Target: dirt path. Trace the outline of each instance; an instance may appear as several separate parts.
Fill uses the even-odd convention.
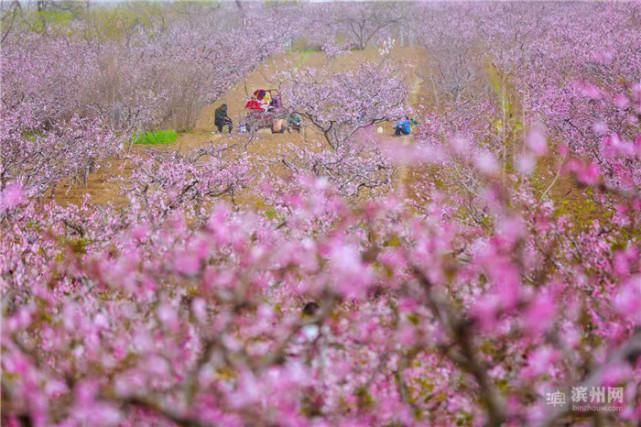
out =
[[[245,79],[234,86],[216,102],[203,108],[192,131],[180,134],[175,144],[161,146],[133,146],[134,152],[141,153],[157,150],[170,150],[186,153],[194,149],[215,145],[242,143],[248,141],[248,135],[235,133],[228,135],[215,133],[213,123],[214,110],[222,103],[227,103],[230,116],[236,126],[244,113],[244,103],[247,96],[257,88],[270,88],[276,86],[276,81],[271,77],[279,71],[292,67],[308,66],[325,67],[338,71],[349,69],[369,60],[378,60],[378,50],[373,49],[351,52],[330,60],[322,52],[292,52],[275,57],[259,67]],[[54,193],[55,200],[61,204],[80,204],[85,197],[89,195],[91,203],[100,204],[112,203],[118,207],[127,203],[120,193],[121,184],[115,178],[128,176],[131,172],[131,163],[125,156],[104,161],[99,170],[89,175],[87,185],[60,186]],[[247,148],[247,153],[258,155],[264,159],[277,161],[282,154],[278,146],[289,144],[303,144],[315,137],[312,129],[301,133],[271,134],[268,129],[258,132],[256,139]],[[396,48],[391,53],[391,57],[399,64],[410,89],[410,102],[416,111],[420,110],[422,83],[416,69],[424,65],[425,52],[418,48]],[[392,135],[392,123],[383,125],[385,135]],[[408,137],[400,140],[407,143]]]

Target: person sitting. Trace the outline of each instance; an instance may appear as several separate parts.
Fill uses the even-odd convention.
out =
[[[395,136],[408,135],[412,134],[411,133],[412,121],[408,118],[410,117],[405,116],[402,120],[399,120],[396,124],[394,128],[395,130]]]
[[[245,108],[251,110],[262,110],[262,104],[257,100],[255,96],[252,96],[250,100],[249,99],[245,105]]]
[[[281,107],[280,103],[280,99],[279,96],[272,96],[271,106],[275,109],[279,109]]]
[[[227,104],[223,104],[215,110],[215,118],[214,123],[219,132],[222,133],[225,126],[228,126],[229,133],[231,133],[233,125],[232,119],[228,116],[227,109]]]
[[[299,132],[301,131],[302,123],[302,117],[297,113],[293,113],[289,115],[288,120],[288,130],[293,129]]]

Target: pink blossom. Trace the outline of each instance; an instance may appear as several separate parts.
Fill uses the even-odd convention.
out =
[[[630,105],[630,101],[626,95],[624,94],[617,94],[614,99],[613,101],[615,106],[620,109],[624,110],[625,109]]]
[[[641,323],[641,275],[636,275],[629,278],[621,287],[614,297],[614,305],[620,314],[628,317],[637,324]]]
[[[521,174],[526,175],[530,175],[534,172],[536,165],[536,159],[534,156],[527,154],[522,154],[517,157],[516,162],[517,169]]]
[[[183,274],[188,275],[193,275],[200,271],[201,266],[201,262],[197,257],[190,253],[185,253],[180,255],[176,258],[175,265],[176,271]]]
[[[361,298],[372,280],[372,276],[370,268],[363,264],[360,253],[353,245],[337,243],[331,250],[329,258],[335,274],[337,289],[345,298]]]
[[[488,175],[493,175],[497,173],[499,169],[498,163],[495,157],[490,151],[483,150],[477,154],[474,158],[474,163],[481,173]]]
[[[535,334],[540,334],[546,331],[552,323],[557,310],[555,300],[548,294],[540,294],[531,302],[524,316],[525,324],[526,329]]]
[[[583,184],[588,185],[592,185],[596,184],[599,180],[600,176],[600,169],[597,163],[593,162],[590,162],[586,164],[576,160],[570,160],[566,165],[566,170],[573,172],[576,176],[577,180]]]
[[[6,186],[0,193],[0,212],[2,212],[13,209],[25,201],[25,196],[23,188],[20,184],[13,183]]]
[[[602,98],[603,94],[600,88],[595,85],[590,83],[586,81],[578,82],[577,81],[576,86],[580,95],[587,98],[598,100]]]
[[[527,378],[532,378],[544,374],[553,374],[554,370],[554,366],[559,357],[559,352],[556,350],[548,346],[544,346],[538,348],[529,355],[527,359],[527,367],[523,375]]]
[[[526,146],[537,156],[544,156],[547,152],[548,148],[544,129],[539,125],[532,128],[528,133],[526,139]]]

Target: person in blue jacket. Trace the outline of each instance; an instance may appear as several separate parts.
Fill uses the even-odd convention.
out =
[[[395,136],[408,135],[412,134],[411,133],[412,121],[408,118],[410,117],[405,116],[403,119],[398,121],[395,126]]]

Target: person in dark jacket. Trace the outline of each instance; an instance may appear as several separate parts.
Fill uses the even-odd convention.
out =
[[[223,133],[224,126],[228,126],[229,132],[230,133],[232,132],[232,128],[233,124],[231,119],[227,113],[227,104],[223,104],[215,110],[215,118],[214,122],[216,127],[220,133]]]

